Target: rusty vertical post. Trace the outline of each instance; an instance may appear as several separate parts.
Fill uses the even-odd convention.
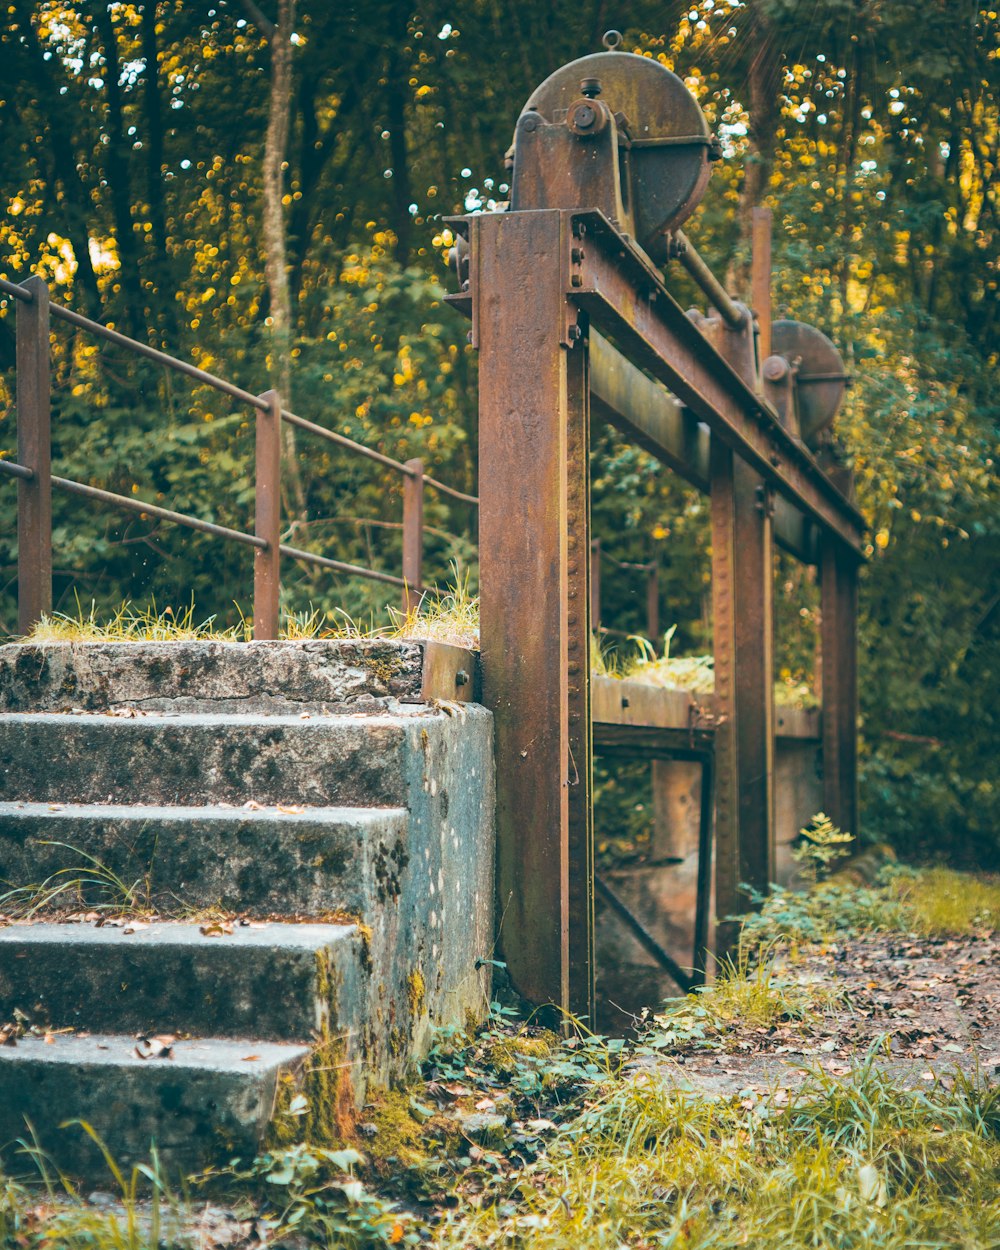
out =
[[[824,803],[826,814],[843,830],[858,836],[857,751],[857,599],[858,575],[856,561],[831,536],[822,539],[820,556],[821,606],[822,735],[823,753]]]
[[[267,546],[254,549],[254,583],[253,640],[277,639],[279,630],[280,554],[281,402],[277,391],[270,390],[259,397],[268,407],[256,410],[255,471],[255,535],[266,541]]]
[[[52,606],[51,503],[49,294],[47,284],[39,276],[31,276],[22,284],[32,297],[30,302],[18,302],[16,314],[16,387],[18,462],[33,472],[30,480],[18,480],[18,631],[25,635]]]
[[[758,331],[758,350],[761,363],[771,355],[771,293],[772,213],[770,207],[753,207],[751,228],[752,240],[751,289],[751,304],[757,319]]]
[[[715,735],[715,877],[716,915],[724,918],[740,911],[739,779],[737,745],[735,581],[736,545],[736,523],[733,452],[713,434],[710,445],[710,495],[712,550],[711,578],[715,685],[717,720]],[[732,923],[720,920],[715,949],[720,958],[732,948],[736,934]]]
[[[591,626],[595,635],[600,639],[601,609],[601,543],[599,539],[592,539],[590,547],[590,602]]]
[[[659,574],[658,563],[654,560],[647,566],[647,625],[648,637],[655,649],[660,630],[659,615]]]
[[[403,483],[403,532],[402,575],[404,582],[402,601],[403,612],[408,615],[417,608],[422,590],[422,568],[424,489],[423,460],[412,459],[405,463],[406,473]]]
[[[711,485],[716,693],[722,725],[717,733],[716,826],[717,913],[724,917],[747,909],[741,882],[764,892],[773,876],[775,823],[774,792],[773,597],[773,500],[761,477],[712,436]],[[757,381],[748,312],[742,330],[725,330],[721,352],[752,386]],[[736,938],[733,925],[722,925],[719,934],[718,951],[724,954]]]
[[[593,1019],[594,996],[591,777],[589,538],[589,386],[584,332],[567,297],[571,217],[558,211],[483,215],[470,223],[474,335],[479,347],[481,640],[484,702],[494,711],[497,774],[498,896],[501,947],[514,987],[527,999]]]

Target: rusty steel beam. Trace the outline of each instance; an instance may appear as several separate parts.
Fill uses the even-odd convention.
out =
[[[857,742],[858,695],[857,656],[857,609],[858,583],[857,568],[829,540],[822,545],[820,567],[821,608],[822,748],[825,813],[843,830],[858,837]]]
[[[531,1001],[592,1018],[594,1004],[590,688],[589,663],[588,388],[586,351],[566,289],[568,285],[560,257],[569,257],[570,216],[555,210],[479,216],[470,223],[474,338],[479,348],[480,404],[480,544],[483,701],[494,712],[497,774],[498,902],[501,948],[515,989]]]
[[[737,651],[736,626],[736,540],[735,461],[732,449],[716,438],[711,443],[711,489],[712,567],[711,578],[715,688],[715,907],[719,920],[715,951],[720,958],[733,949],[737,935],[736,926],[726,918],[741,911],[739,821],[739,776],[737,750],[737,704],[735,670]]]
[[[660,384],[652,380],[595,330],[591,328],[589,336],[592,415],[612,424],[683,479],[704,492],[709,491],[709,429]],[[806,564],[818,563],[818,545],[815,526],[788,500],[779,495],[775,497],[774,538],[780,547]]]
[[[725,917],[746,911],[748,902],[744,884],[764,893],[773,877],[775,836],[773,650],[773,514],[771,492],[757,472],[713,434],[712,486],[714,649],[720,729],[720,784],[716,811],[718,915]],[[748,310],[739,330],[722,329],[718,351],[750,387],[756,385],[757,374],[751,317]],[[737,935],[728,922],[720,927],[718,953],[725,956]]]
[[[586,236],[573,251],[569,289],[575,302],[588,313],[598,330],[616,340],[633,361],[660,381],[740,457],[859,558],[864,521],[857,509],[839,492],[806,449],[782,428],[770,406],[725,362],[674,301],[654,268],[597,213],[573,214],[576,231],[585,230]]]

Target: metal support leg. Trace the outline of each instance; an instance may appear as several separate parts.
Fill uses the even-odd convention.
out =
[[[857,752],[857,564],[853,557],[831,538],[822,542],[820,560],[821,594],[821,645],[824,802],[826,814],[845,831],[858,835]]]
[[[514,986],[526,999],[592,1018],[594,997],[591,788],[588,419],[587,351],[583,339],[566,333],[576,318],[566,298],[570,230],[568,214],[543,212],[486,215],[474,221],[471,262],[474,324],[480,353],[480,541],[483,695],[495,716],[500,943]]]
[[[742,882],[763,890],[773,875],[774,833],[773,753],[774,749],[773,666],[773,522],[758,476],[713,437],[711,497],[712,510],[714,649],[719,724],[716,733],[716,896],[718,916],[725,917],[747,909]],[[722,955],[735,944],[736,926],[724,921],[719,928],[718,950]]]

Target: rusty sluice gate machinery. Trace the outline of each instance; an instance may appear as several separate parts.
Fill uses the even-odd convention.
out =
[[[591,783],[593,750],[701,757],[714,775],[715,913],[724,918],[742,908],[741,882],[764,888],[774,876],[773,543],[820,569],[822,605],[822,741],[825,810],[844,828],[856,832],[856,590],[863,522],[849,495],[848,474],[831,467],[827,430],[847,382],[837,348],[819,331],[792,321],[770,322],[770,225],[757,210],[752,309],[726,292],[680,229],[703,197],[719,150],[697,102],[678,77],[649,58],[610,50],[563,65],[535,90],[515,124],[509,208],[455,219],[459,292],[449,298],[469,315],[480,364],[480,553],[484,700],[495,712],[498,785],[498,891],[502,951],[514,985],[526,999],[593,1018],[595,1002],[594,914],[595,881]],[[589,438],[592,411],[711,496],[716,721],[711,730],[672,728],[654,714],[603,710],[596,724],[592,715]],[[660,265],[681,264],[709,298],[711,313],[685,312],[671,295]],[[707,907],[711,858],[710,812],[703,822],[699,893]],[[708,917],[701,915],[695,966],[704,965]],[[723,924],[718,944],[733,939]]]

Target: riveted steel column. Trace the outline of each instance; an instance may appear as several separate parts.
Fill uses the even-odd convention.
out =
[[[857,626],[858,570],[855,558],[832,538],[827,536],[822,540],[820,558],[821,601],[822,736],[825,813],[841,828],[857,836],[859,832],[857,781]]]
[[[743,882],[763,892],[774,875],[775,804],[774,799],[773,604],[774,569],[773,500],[759,473],[712,437],[713,588],[716,688],[724,721],[717,739],[717,908],[720,917],[746,911],[747,899],[740,887]],[[742,330],[724,330],[720,350],[749,385],[757,384],[749,315],[747,311]],[[718,947],[723,953],[736,937],[733,925],[721,926]]]
[[[715,853],[716,915],[722,919],[740,911],[739,778],[737,744],[735,577],[736,547],[735,465],[732,451],[713,433],[710,448],[710,503],[711,507],[713,642],[717,720],[715,735]],[[733,945],[736,931],[730,921],[720,920],[716,941],[717,956],[724,955]]]
[[[47,284],[39,276],[32,276],[22,284],[32,297],[31,302],[18,302],[16,314],[16,387],[18,463],[32,471],[32,478],[18,480],[18,632],[25,635],[52,607],[51,504],[49,294]]]
[[[471,256],[474,337],[480,352],[480,556],[483,698],[495,715],[500,945],[514,986],[527,999],[591,1017],[593,1009],[593,893],[589,663],[588,381],[586,343],[569,333],[577,318],[567,299],[570,217],[557,211],[484,215],[472,223]]]

